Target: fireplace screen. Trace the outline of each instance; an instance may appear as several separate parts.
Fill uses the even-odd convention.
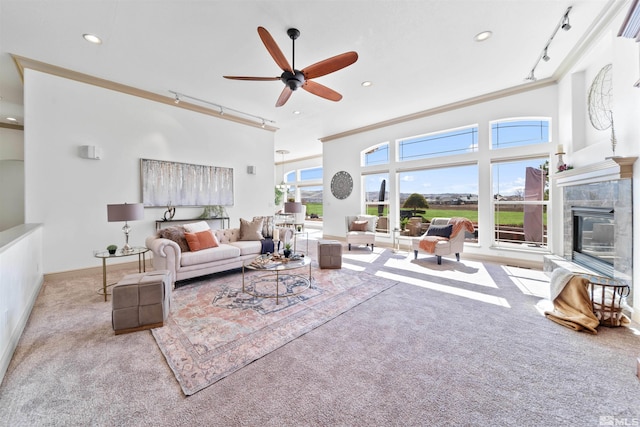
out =
[[[615,233],[614,210],[610,208],[593,208],[573,207],[573,257],[574,261],[607,275],[611,275],[613,271],[614,260],[616,255],[615,242]]]

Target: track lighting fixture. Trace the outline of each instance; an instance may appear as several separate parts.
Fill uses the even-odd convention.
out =
[[[562,21],[561,28],[566,31],[570,30],[571,28],[571,26],[569,21],[569,17],[568,15],[569,11],[567,11],[564,16]]]
[[[572,9],[572,6],[569,6],[566,10],[561,19],[556,26],[553,32],[531,70],[529,74],[525,79],[531,81],[536,81],[535,72],[536,69],[539,64],[540,60],[547,62],[551,59],[548,55],[548,49],[550,45],[557,33],[560,28],[567,31],[572,27],[569,23],[569,14]]]
[[[266,128],[266,124],[267,122],[275,124],[275,121],[266,119],[262,117],[251,114],[220,105],[212,102],[201,99],[188,95],[171,90],[168,91],[175,96],[174,103],[177,104],[185,98],[195,101],[213,106],[219,108],[219,112],[220,116],[224,115],[226,111],[230,111],[250,118],[258,120],[261,128]]]

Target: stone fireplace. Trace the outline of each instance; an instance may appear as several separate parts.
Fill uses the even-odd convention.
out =
[[[633,212],[632,197],[632,181],[633,165],[637,157],[615,157],[586,167],[570,170],[557,174],[554,181],[563,190],[563,221],[564,259],[588,271],[614,279],[631,287],[633,274],[632,252],[633,248],[632,239]]]

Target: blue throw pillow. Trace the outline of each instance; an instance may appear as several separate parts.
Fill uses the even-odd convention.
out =
[[[430,225],[430,226],[427,231],[426,235],[429,236],[436,236],[448,238],[451,236],[453,226],[454,225],[451,224],[447,225]]]

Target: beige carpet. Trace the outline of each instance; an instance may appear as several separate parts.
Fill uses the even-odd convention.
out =
[[[640,382],[636,376],[636,360],[640,355],[640,334],[638,324],[617,328],[600,327],[597,336],[573,331],[548,320],[535,308],[548,288],[548,279],[540,272],[466,260],[463,254],[460,264],[447,257],[439,267],[432,258],[422,257],[416,262],[404,255],[378,248],[374,254],[365,250],[345,252],[343,267],[365,277],[382,277],[399,283],[191,396],[186,398],[149,331],[114,336],[110,324],[110,308],[95,291],[101,284],[101,275],[46,283],[0,388],[0,426],[453,426],[576,426],[631,425],[640,419]]]

